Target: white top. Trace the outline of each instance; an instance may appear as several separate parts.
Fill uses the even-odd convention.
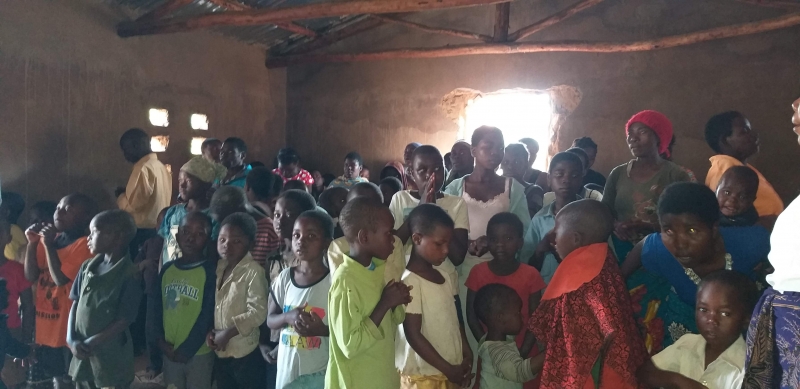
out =
[[[405,284],[413,287],[410,291],[412,301],[406,307],[406,314],[422,314],[421,333],[447,362],[454,365],[462,363],[462,342],[460,328],[457,316],[454,295],[458,293],[451,280],[442,270],[438,270],[443,276],[446,281],[442,284],[437,284],[429,281],[406,269],[401,278]],[[426,376],[443,374],[421,358],[407,342],[402,323],[397,331],[395,361],[396,366],[402,375],[421,375]]]
[[[298,376],[325,371],[328,363],[329,337],[301,337],[294,330],[292,326],[287,326],[282,329],[280,333],[277,368],[276,388],[283,388],[295,380]],[[331,285],[331,277],[330,273],[313,285],[301,287],[295,283],[291,267],[282,271],[273,284],[272,291],[276,300],[285,313],[307,302],[305,311],[317,314],[327,326],[328,323],[327,310],[328,295]]]
[[[747,346],[745,340],[740,336],[736,341],[705,369],[705,351],[706,341],[701,335],[693,334],[685,334],[676,342],[651,358],[656,367],[663,370],[675,372],[701,383],[710,389],[736,389],[741,388],[744,376],[745,355]]]
[[[776,271],[766,277],[767,282],[776,290],[782,293],[791,292],[800,292],[800,263],[797,259],[797,253],[800,253],[800,198],[793,201],[779,216],[774,226],[770,240],[771,248],[769,255],[769,261]]]
[[[530,359],[523,359],[512,336],[506,341],[482,341],[478,349],[478,356],[481,360],[480,385],[481,388],[501,389],[522,389],[523,383],[534,379],[537,375],[531,370]]]
[[[510,209],[510,191],[512,179],[507,179],[504,192],[485,202],[472,198],[467,192],[465,187],[462,197],[467,206],[469,218],[469,239],[474,240],[486,235],[488,221],[495,215],[499,213],[506,212]]]

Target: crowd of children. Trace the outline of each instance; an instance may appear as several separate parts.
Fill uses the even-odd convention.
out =
[[[0,206],[0,309],[0,348],[4,353],[0,387],[129,387],[135,382],[160,383],[171,389],[250,388],[557,389],[666,387],[722,389],[799,388],[800,280],[796,270],[798,204],[792,203],[779,219],[784,205],[764,176],[746,162],[758,151],[758,137],[742,113],[728,112],[709,119],[704,135],[714,153],[705,186],[694,182],[692,172],[670,161],[674,137],[670,121],[658,111],[644,111],[634,115],[624,128],[633,159],[615,168],[607,178],[591,169],[599,148],[589,137],[578,138],[570,149],[552,156],[547,172],[533,169],[539,145],[530,137],[508,145],[498,128],[476,128],[469,142],[459,140],[445,156],[434,146],[409,143],[401,161],[387,163],[373,184],[358,152],[347,152],[340,177],[302,170],[300,156],[291,147],[280,150],[275,170],[247,163],[247,146],[241,138],[205,141],[202,155],[189,160],[179,171],[176,204],[153,212],[165,192],[147,177],[163,178],[163,166],[143,141],[142,130],[128,130],[119,143],[134,170],[127,188],[120,189],[120,209],[100,212],[93,198],[77,193],[30,207],[27,231],[18,226],[25,207],[20,195],[3,191]],[[134,372],[136,351],[146,351],[147,370]],[[138,323],[146,330],[146,340],[137,339]],[[792,118],[800,129],[800,114]]]

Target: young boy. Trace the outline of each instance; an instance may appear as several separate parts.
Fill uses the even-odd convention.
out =
[[[283,270],[271,287],[273,297],[269,302],[270,313],[267,320],[269,327],[274,330],[280,330],[276,388],[320,389],[324,387],[325,371],[328,362],[329,344],[329,334],[327,309],[328,295],[331,284],[331,275],[325,263],[324,254],[333,237],[333,221],[326,213],[316,210],[302,212],[295,222],[292,243],[293,250],[299,265]]]
[[[522,301],[517,293],[510,287],[500,284],[488,284],[477,291],[475,298],[475,308],[478,319],[487,329],[478,349],[478,353],[481,363],[480,387],[494,389],[522,389],[524,382],[531,382],[538,376],[542,369],[545,354],[541,353],[535,357],[525,359],[521,355],[515,343],[511,338],[521,332],[524,327],[522,314]]]
[[[154,332],[151,336],[165,357],[163,367],[165,385],[171,388],[182,389],[210,389],[214,360],[214,354],[204,341],[207,333],[213,328],[215,303],[214,291],[215,287],[215,271],[213,262],[208,258],[207,247],[211,232],[211,220],[205,213],[193,211],[185,215],[176,234],[181,256],[163,267],[156,287],[150,295],[151,310],[154,314],[153,322]]]
[[[384,199],[384,204],[389,207],[394,194],[403,190],[403,184],[398,178],[394,177],[386,177],[381,179],[378,185]]]
[[[249,252],[256,237],[256,221],[246,213],[234,213],[222,220],[217,246],[220,257],[216,271],[214,329],[207,335],[207,345],[216,352],[218,358],[214,368],[218,389],[244,388],[249,389],[263,389],[266,385],[266,365],[258,348],[260,333],[259,327],[267,319],[268,289],[264,268],[254,261]]]
[[[473,356],[468,344],[465,331],[460,319],[460,303],[456,300],[458,289],[454,278],[438,267],[447,260],[449,242],[452,236],[454,223],[443,209],[433,204],[420,204],[408,216],[407,220],[411,233],[412,248],[407,268],[403,274],[402,281],[410,288],[411,301],[406,308],[406,316],[402,326],[399,330],[396,345],[395,363],[401,375],[401,387],[409,389],[434,387],[450,389],[467,386],[472,378],[471,372]]]
[[[549,185],[556,197],[555,201],[543,207],[532,219],[524,239],[523,247],[520,253],[520,261],[528,263],[537,269],[546,283],[550,282],[561,260],[554,255],[553,240],[553,230],[557,213],[566,205],[581,198],[579,194],[583,189],[582,183],[583,177],[583,166],[579,157],[572,153],[562,152],[555,155],[551,160],[548,177]]]
[[[0,277],[5,281],[4,296],[0,298],[0,304],[6,307],[1,311],[5,318],[5,327],[14,339],[27,343],[32,339],[35,309],[31,289],[31,283],[25,278],[23,265],[0,254]],[[8,386],[14,387],[25,381],[25,370],[18,363],[11,361],[9,356],[0,374],[3,382]],[[11,226],[6,220],[0,220],[0,247],[4,247],[11,239],[10,230]]]
[[[35,326],[35,338],[37,362],[34,366],[30,384],[35,385],[52,380],[57,387],[72,386],[67,371],[71,354],[67,346],[67,330],[70,308],[69,295],[73,282],[83,262],[93,256],[87,244],[87,232],[96,208],[94,200],[82,194],[72,194],[61,199],[54,215],[54,225],[34,224],[26,232],[28,242],[24,267],[26,279],[36,285],[35,296],[36,317]]]
[[[758,175],[751,169],[745,166],[734,166],[725,171],[719,181],[719,184],[716,189],[716,195],[720,209],[720,227],[738,227],[755,225],[759,220],[759,215],[756,209],[753,205],[757,194],[759,183]]]
[[[344,167],[344,174],[333,181],[329,187],[342,187],[348,189],[358,183],[365,182],[369,182],[368,179],[361,177],[361,172],[363,168],[363,161],[361,155],[354,151],[349,153],[345,156]]]
[[[755,284],[746,276],[738,272],[727,270],[721,270],[712,273],[703,278],[698,290],[695,314],[696,322],[701,334],[685,334],[674,344],[654,356],[640,368],[638,376],[641,382],[649,387],[684,388],[707,388],[712,389],[741,388],[744,375],[746,344],[742,334],[747,328],[758,296]]]
[[[554,229],[556,253],[563,259],[546,290],[539,306],[527,325],[538,341],[546,344],[545,358],[540,387],[544,389],[601,388],[616,389],[637,388],[636,370],[645,362],[646,352],[633,315],[631,301],[614,256],[607,243],[613,228],[613,215],[603,203],[593,200],[581,200],[565,205],[557,215]]]
[[[343,208],[340,221],[350,249],[343,262],[335,272],[328,300],[328,308],[330,332],[330,350],[325,382],[326,389],[349,388],[369,388],[396,389],[400,387],[400,379],[394,363],[395,339],[397,327],[405,319],[405,310],[401,305],[408,304],[411,300],[408,287],[401,282],[390,281],[387,285],[384,279],[385,261],[394,251],[392,228],[393,221],[390,212],[379,202],[365,198],[354,198]]]
[[[236,212],[246,213],[255,219],[257,224],[257,229],[251,253],[255,261],[263,267],[266,266],[267,259],[270,255],[278,250],[280,244],[280,240],[274,228],[272,219],[256,210],[248,201],[245,193],[243,189],[233,186],[223,186],[216,190],[211,200],[208,211],[213,223],[212,232],[212,241],[216,241],[220,230],[219,224],[228,216]]]
[[[123,210],[112,210],[100,213],[91,222],[88,245],[95,257],[84,262],[72,286],[70,297],[73,301],[69,316],[67,340],[74,357],[70,365],[69,374],[78,387],[129,387],[134,378],[134,353],[129,326],[135,320],[142,295],[141,279],[129,256],[129,245],[136,234],[136,225],[132,216]]]
[[[25,202],[22,196],[18,193],[5,191],[0,194],[2,201],[0,204],[0,220],[6,220],[11,226],[11,241],[4,246],[4,253],[5,257],[14,260],[23,257],[23,249],[27,242],[24,232],[18,225],[18,221],[25,207]]]

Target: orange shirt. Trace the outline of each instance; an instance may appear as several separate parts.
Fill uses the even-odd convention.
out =
[[[41,240],[37,248],[37,261],[40,272],[36,285],[36,296],[35,300],[36,312],[36,344],[52,347],[67,347],[66,339],[68,319],[72,302],[69,298],[69,293],[72,286],[72,282],[77,275],[83,262],[92,256],[87,244],[88,237],[81,237],[71,244],[57,251],[61,264],[61,271],[71,280],[67,285],[56,286],[51,276],[47,263],[46,251]]]
[[[772,186],[760,172],[751,165],[746,165],[757,173],[759,180],[759,185],[757,193],[757,197],[754,202],[754,206],[760,216],[779,215],[784,209],[784,203]],[[715,192],[721,178],[725,171],[731,167],[738,166],[745,166],[741,161],[729,156],[720,154],[710,158],[711,165],[706,178],[705,184]]]

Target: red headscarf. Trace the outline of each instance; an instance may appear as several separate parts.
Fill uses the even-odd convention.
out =
[[[659,112],[652,110],[645,110],[634,115],[626,124],[626,136],[629,132],[631,127],[634,123],[641,123],[650,128],[659,138],[659,154],[666,156],[668,158],[670,157],[669,146],[673,137],[673,130],[671,121],[666,116]]]
[[[392,167],[396,170],[397,170],[401,177],[400,180],[402,184],[404,189],[407,187],[407,183],[406,172],[405,168],[402,162],[398,161],[392,161],[387,163],[384,167]]]

